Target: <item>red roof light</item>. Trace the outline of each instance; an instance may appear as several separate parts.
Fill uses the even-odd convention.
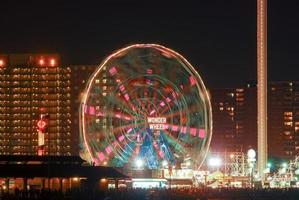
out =
[[[0,59],[0,67],[3,67],[5,63],[4,60]]]

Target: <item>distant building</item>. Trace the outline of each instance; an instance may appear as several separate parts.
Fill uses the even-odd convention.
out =
[[[268,103],[268,151],[270,156],[273,156],[287,159],[292,158],[299,153],[299,81],[281,81],[279,82],[270,82],[269,86],[268,95],[269,102]]]
[[[211,145],[212,151],[221,152],[238,152],[245,151],[244,136],[245,138],[245,118],[246,120],[245,111],[245,88],[222,88],[220,89],[213,89],[211,92],[211,97],[213,116],[213,136]]]
[[[213,136],[211,146],[212,152],[228,152],[241,151],[245,152],[250,148],[257,149],[257,90],[256,83],[251,82],[242,88],[229,88],[213,89],[211,92],[211,100],[213,108]],[[268,156],[286,159],[290,159],[299,154],[299,81],[272,81],[269,83],[268,98]]]
[[[19,54],[16,55],[0,55],[0,149],[0,154],[21,155],[33,155],[38,154],[39,146],[40,142],[42,145],[43,155],[71,155],[71,150],[72,146],[71,139],[71,84],[70,79],[71,73],[71,69],[67,67],[61,67],[59,63],[59,55]],[[44,137],[39,139],[38,132],[38,125],[43,129]]]
[[[74,155],[78,155],[79,153],[79,108],[82,96],[85,89],[87,83],[90,77],[96,69],[97,65],[72,65],[74,66],[70,66],[72,71],[71,75],[72,95],[72,129],[71,127],[72,135],[72,146],[74,147],[72,153]]]

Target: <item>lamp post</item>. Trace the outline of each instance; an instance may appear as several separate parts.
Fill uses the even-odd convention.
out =
[[[255,150],[251,149],[249,149],[247,153],[248,158],[247,161],[249,166],[250,182],[250,187],[254,186],[253,185],[253,177],[255,165],[256,159],[256,154]]]

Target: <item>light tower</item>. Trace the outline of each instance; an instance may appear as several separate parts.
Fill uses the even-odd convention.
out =
[[[266,167],[267,159],[267,0],[257,0],[257,74],[258,78],[257,87],[258,92],[257,97],[258,97],[257,101],[258,109],[257,108],[258,114],[258,120],[257,124],[258,132],[258,172],[263,181],[264,175],[263,171]]]

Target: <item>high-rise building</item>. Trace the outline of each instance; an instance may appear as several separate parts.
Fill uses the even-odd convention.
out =
[[[73,148],[72,151],[72,155],[78,155],[79,153],[79,108],[82,96],[85,89],[87,83],[90,77],[96,69],[97,65],[72,65],[74,66],[70,66],[72,70],[71,76],[72,94],[72,129],[71,127],[72,135],[72,144]]]
[[[213,116],[213,137],[211,145],[212,151],[221,152],[240,152],[244,150],[244,145],[243,141],[244,133],[244,116],[245,112],[244,97],[244,88],[225,88],[221,89],[213,89],[211,92],[211,96]]]
[[[213,111],[213,135],[211,147],[214,152],[225,152],[241,151],[246,152],[249,148],[257,149],[257,122],[257,103],[256,99],[257,95],[257,84],[253,82],[247,82],[246,87],[235,89],[237,88],[229,88],[215,89],[211,91]],[[268,134],[268,141],[267,139],[269,157],[273,157],[285,159],[291,159],[299,153],[299,81],[274,81],[269,82],[268,99],[268,126],[267,130]]]
[[[269,155],[281,158],[290,159],[294,158],[295,155],[298,155],[299,151],[299,81],[281,81],[279,82],[270,82],[269,87],[269,91],[268,98],[269,96],[268,109],[268,125],[269,123],[268,132],[268,149]]]
[[[0,154],[23,155],[34,155],[38,154],[51,155],[71,155],[71,81],[70,83],[71,69],[68,67],[61,67],[59,64],[59,55],[18,54],[16,55],[0,55],[0,150]],[[37,129],[43,129],[39,135]]]

